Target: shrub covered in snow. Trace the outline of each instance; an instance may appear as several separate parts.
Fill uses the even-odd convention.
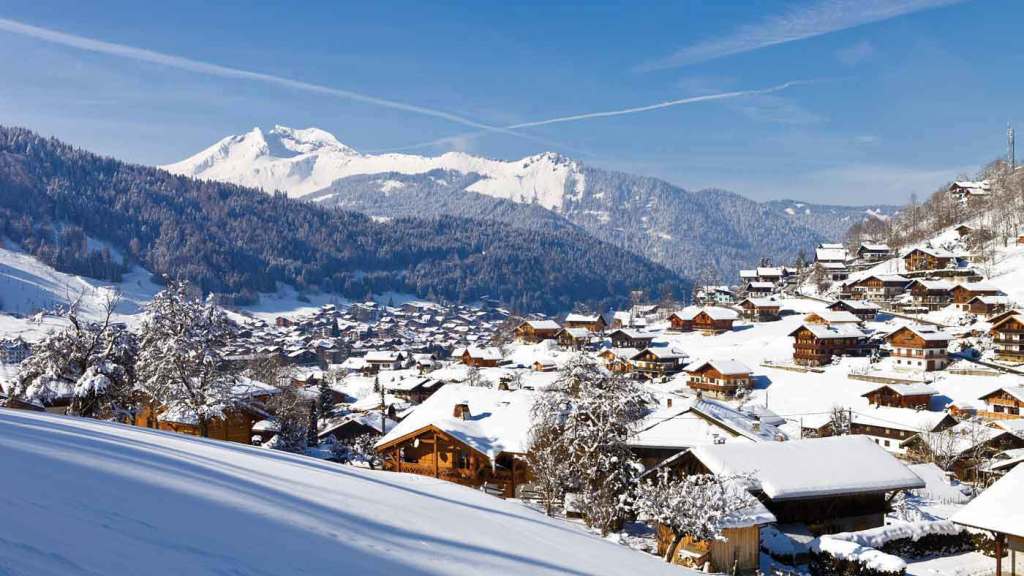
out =
[[[874,548],[904,558],[915,558],[938,554],[942,555],[960,553],[974,549],[970,536],[963,528],[949,521],[898,523],[864,531],[836,534],[831,537],[853,542],[862,546]]]
[[[906,572],[906,563],[900,558],[863,545],[829,536],[824,536],[811,542],[811,559],[809,567],[812,574],[819,576],[903,576]]]

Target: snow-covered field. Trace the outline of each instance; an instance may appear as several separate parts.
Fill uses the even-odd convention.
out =
[[[686,571],[597,537],[572,524],[546,517],[516,501],[505,501],[465,487],[425,477],[359,469],[268,450],[83,419],[0,409],[0,462],[5,462],[0,487],[0,574],[16,576],[64,576],[110,574],[221,574],[246,575],[317,574],[680,574]]]

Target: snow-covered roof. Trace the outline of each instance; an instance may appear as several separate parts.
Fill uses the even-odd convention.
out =
[[[900,429],[914,433],[933,431],[943,420],[948,418],[948,413],[886,406],[875,406],[852,414],[852,421],[858,424],[884,428]]]
[[[911,384],[885,384],[862,395],[867,396],[872,393],[884,389],[889,389],[901,396],[935,395],[937,392],[931,385],[924,383],[915,383]]]
[[[927,325],[906,325],[892,331],[888,336],[890,337],[903,330],[908,330],[927,342],[941,342],[953,340],[953,336],[933,326]]]
[[[630,358],[631,360],[635,360],[643,354],[649,353],[661,360],[683,359],[688,357],[686,353],[670,347],[662,346],[652,346],[640,351]]]
[[[836,245],[839,247],[820,247],[816,249],[815,253],[817,261],[844,261],[848,259],[848,251],[840,245]]]
[[[470,346],[464,349],[464,354],[468,353],[471,358],[481,360],[489,360],[500,361],[503,357],[501,350],[496,347],[484,347]]]
[[[803,324],[802,327],[810,331],[816,338],[823,339],[852,338],[862,338],[868,335],[854,324],[842,323],[832,325],[808,324]],[[800,328],[790,333],[792,337]]]
[[[798,499],[922,488],[925,483],[908,468],[866,436],[838,436],[779,442],[698,446],[691,451],[712,473],[725,475],[750,474],[755,484],[750,488],[762,490],[768,497],[777,500]]]
[[[531,326],[535,330],[559,330],[561,327],[556,321],[552,320],[528,320],[522,323]]]
[[[998,532],[1024,538],[1024,498],[1020,498],[1024,490],[1024,466],[1017,466],[951,517],[953,522],[966,526]]]
[[[354,413],[331,419],[318,432],[318,436],[322,437],[342,427],[351,423],[355,423],[375,430],[379,433],[382,433],[382,417],[380,413]],[[393,429],[399,423],[385,416],[383,419],[384,423],[384,428],[389,431]]]
[[[779,301],[768,298],[747,297],[739,304],[741,305],[745,302],[749,302],[756,308],[777,308],[781,306]]]
[[[527,391],[506,391],[488,388],[454,384],[447,384],[418,406],[398,425],[377,443],[377,447],[385,445],[428,426],[434,426],[492,459],[502,452],[526,453],[530,424],[530,412],[534,399],[534,393]],[[455,418],[454,409],[457,404],[468,404],[469,414],[468,418]]]
[[[1019,385],[1015,386],[1004,386],[990,392],[980,398],[983,399],[1000,392],[1008,394],[1018,400],[1024,403],[1024,385]]]
[[[702,312],[706,313],[712,320],[736,320],[740,315],[734,310],[727,308],[713,306],[703,307],[690,306],[673,314],[681,320],[692,320]]]
[[[566,316],[565,321],[567,323],[573,322],[580,323],[595,323],[601,321],[602,317],[598,314],[591,315],[587,314],[571,313]]]
[[[710,359],[695,361],[686,367],[686,372],[693,372],[709,366],[724,375],[735,375],[748,374],[752,372],[751,368],[739,360],[727,359]]]
[[[890,248],[887,244],[881,243],[877,243],[865,242],[861,244],[859,250],[862,250],[872,252],[889,252]]]
[[[747,284],[748,289],[765,289],[769,290],[773,289],[775,285],[771,282],[761,281],[752,281]]]

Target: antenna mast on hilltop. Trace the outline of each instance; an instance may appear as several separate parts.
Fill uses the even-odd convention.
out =
[[[1007,162],[1008,162],[1011,172],[1015,171],[1015,134],[1012,125],[1008,122],[1007,128],[1008,146]]]

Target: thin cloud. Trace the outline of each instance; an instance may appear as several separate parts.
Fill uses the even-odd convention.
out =
[[[9,19],[0,18],[0,30],[52,43],[92,52],[160,65],[206,75],[232,79],[238,79],[261,82],[312,93],[321,94],[441,119],[482,130],[514,134],[509,130],[479,122],[469,118],[444,111],[346,90],[263,73],[194,60],[170,54],[70,34],[45,28],[33,26]]]
[[[638,68],[642,71],[648,71],[681,67],[772,46],[805,39],[885,20],[920,11],[961,3],[968,0],[819,0],[813,4],[791,9],[782,15],[773,17],[758,23],[742,26],[733,33],[723,37],[696,43],[681,49],[665,58],[647,63]]]

